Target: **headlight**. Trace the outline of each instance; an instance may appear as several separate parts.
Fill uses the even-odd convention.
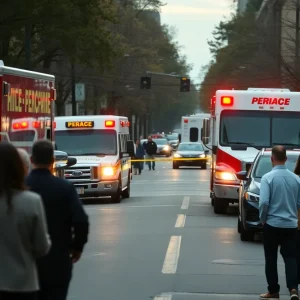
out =
[[[228,172],[224,172],[216,171],[215,174],[215,178],[219,180],[230,181],[235,181],[236,179],[235,175],[232,173]]]
[[[182,156],[176,153],[174,155],[175,158],[180,158]]]
[[[165,146],[163,149],[163,150],[168,151],[169,150],[169,146]]]
[[[202,155],[199,155],[200,158],[205,158],[205,154],[200,154]]]
[[[245,192],[244,197],[247,201],[258,202],[259,202],[259,195],[249,192]]]
[[[102,170],[102,175],[105,176],[114,176],[115,174],[115,170],[116,172],[115,168],[111,167],[103,167]]]

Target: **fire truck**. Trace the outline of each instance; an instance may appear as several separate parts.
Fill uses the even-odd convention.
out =
[[[212,136],[212,162],[210,186],[210,192],[211,202],[214,207],[215,214],[225,213],[229,204],[238,203],[238,190],[240,183],[235,174],[240,171],[249,170],[254,159],[258,152],[263,148],[275,145],[284,145],[287,147],[300,147],[300,92],[292,92],[287,89],[266,89],[250,88],[247,90],[218,90],[213,98],[211,102],[211,119],[208,118],[203,121],[203,132],[202,139],[204,143],[208,143],[209,137]],[[212,122],[212,130],[209,129]]]
[[[30,154],[32,145],[37,139],[45,139],[54,140],[54,101],[56,98],[56,92],[54,82],[55,78],[51,75],[20,69],[5,66],[0,59],[0,114],[1,118],[0,141],[12,142],[16,147],[25,148]]]

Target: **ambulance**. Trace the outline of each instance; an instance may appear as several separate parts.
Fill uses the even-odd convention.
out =
[[[203,134],[202,139],[204,143],[208,143],[210,136],[212,139],[212,163],[210,185],[210,192],[211,202],[214,207],[215,214],[225,213],[229,203],[238,203],[238,190],[240,183],[236,176],[236,172],[249,170],[254,159],[258,152],[263,148],[268,148],[278,144],[288,147],[296,148],[300,148],[300,92],[292,92],[287,89],[266,89],[250,88],[247,90],[218,90],[211,101],[211,118],[203,120]]]
[[[183,116],[181,122],[181,142],[201,142],[202,136],[202,134],[203,120],[207,118],[209,119],[210,118],[210,114],[205,113],[201,113],[199,114],[191,115],[187,116]]]
[[[72,116],[56,117],[55,140],[57,150],[63,151],[77,160],[76,164],[65,170],[65,178],[74,184],[81,199],[98,199],[110,197],[112,202],[119,203],[121,198],[130,198],[131,168],[131,157],[134,156],[134,143],[130,139],[129,131],[130,125],[127,117],[118,116],[96,115],[89,116]]]

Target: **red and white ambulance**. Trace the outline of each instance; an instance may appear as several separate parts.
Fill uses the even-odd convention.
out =
[[[39,139],[47,139],[54,141],[54,101],[56,97],[55,85],[54,81],[55,77],[48,74],[34,72],[26,70],[9,67],[4,65],[3,61],[0,60],[0,115],[1,119],[0,130],[0,141],[7,141],[30,152],[32,144]]]
[[[278,144],[294,147],[300,147],[300,92],[292,92],[287,89],[262,89],[250,88],[247,90],[218,90],[211,104],[211,119],[204,120],[203,125],[203,142],[207,143],[210,136],[212,137],[212,162],[210,188],[210,194],[215,213],[217,214],[226,212],[229,203],[238,203],[238,188],[240,183],[235,174],[240,171],[249,169],[255,157],[260,149]],[[212,129],[209,128],[212,121]]]

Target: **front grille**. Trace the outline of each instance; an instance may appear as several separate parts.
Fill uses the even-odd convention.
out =
[[[91,167],[71,167],[65,170],[65,178],[72,181],[82,181],[91,180],[92,178],[92,176]]]

